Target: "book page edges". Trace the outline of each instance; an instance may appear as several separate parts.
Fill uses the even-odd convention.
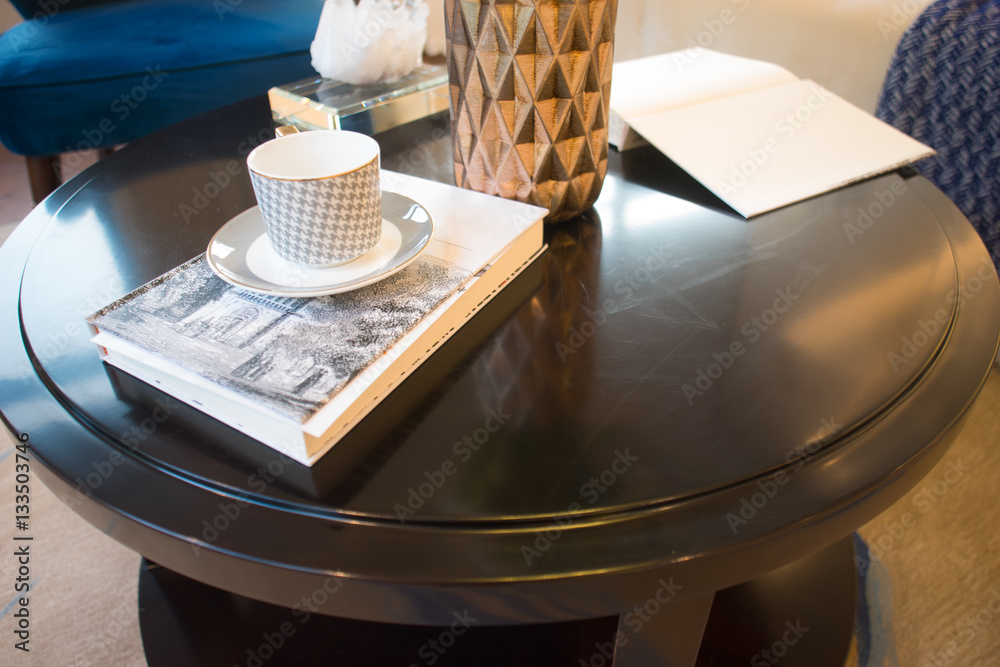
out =
[[[328,451],[352,428],[366,416],[392,391],[414,372],[417,368],[498,294],[506,284],[517,277],[528,266],[543,254],[548,246],[543,246],[532,256],[521,263],[491,290],[486,291],[485,295],[472,307],[464,310],[464,315],[449,327],[435,328],[422,350],[417,353],[411,361],[402,368],[396,369],[397,363],[392,366],[383,374],[393,377],[384,385],[380,385],[377,393],[361,396],[348,407],[359,407],[348,416],[344,417],[332,432],[327,432],[325,440],[310,433],[305,433],[306,447],[308,453],[308,465],[312,465]]]
[[[472,279],[419,323],[407,334],[344,387],[326,404],[315,413],[303,426],[304,431],[315,436],[320,436],[327,431],[335,420],[351,405],[369,396],[370,388],[388,372],[402,363],[410,348],[443,318],[450,314],[456,304],[468,298],[468,294],[481,287],[480,283],[491,271],[487,271],[482,277]],[[542,223],[540,218],[534,226],[521,235],[493,258],[495,266],[501,271],[508,262],[501,261],[509,257],[525,257],[542,246]],[[384,370],[378,368],[380,363]]]

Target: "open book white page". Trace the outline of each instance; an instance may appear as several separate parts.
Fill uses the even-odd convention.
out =
[[[800,80],[794,74],[775,64],[731,55],[705,49],[688,49],[622,62],[614,64],[610,106],[609,142],[622,150],[646,143],[628,129],[635,119],[651,114]]]
[[[796,78],[775,65],[702,50],[677,74],[680,52],[643,60],[645,75],[632,71],[612,85],[612,111],[616,100],[623,100],[622,121],[742,215],[748,218],[843,186],[891,170],[934,154],[933,149],[915,140],[813,82]],[[658,91],[663,85],[684,89],[668,92]]]
[[[905,165],[934,153],[931,149],[808,80],[678,109],[635,119],[634,129],[743,216],[748,218]]]

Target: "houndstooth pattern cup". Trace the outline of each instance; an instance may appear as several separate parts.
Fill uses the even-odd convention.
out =
[[[247,159],[250,177],[271,246],[280,258],[292,263],[312,267],[320,267],[343,263],[359,257],[375,246],[382,234],[382,192],[379,182],[379,145],[369,137],[340,130],[307,132],[280,137],[257,148]]]

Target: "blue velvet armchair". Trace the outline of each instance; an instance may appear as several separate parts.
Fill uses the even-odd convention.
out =
[[[0,36],[0,141],[12,152],[26,156],[34,198],[38,201],[59,184],[58,154],[87,149],[106,150],[205,111],[266,92],[270,87],[315,75],[309,52],[324,0],[13,0],[12,4],[26,20]]]

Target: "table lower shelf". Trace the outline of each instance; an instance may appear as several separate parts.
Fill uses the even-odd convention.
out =
[[[139,592],[140,628],[149,667],[166,667],[181,664],[196,667],[363,666],[510,667],[660,667],[677,664],[657,653],[656,642],[623,644],[613,657],[613,641],[620,624],[616,616],[582,621],[510,626],[476,626],[474,610],[445,627],[415,626],[366,622],[312,614],[261,602],[211,587],[144,560],[140,572]],[[848,537],[822,551],[752,581],[716,593],[702,638],[689,632],[690,650],[679,650],[693,655],[698,642],[697,667],[780,664],[784,667],[841,667],[846,659],[853,631],[857,588],[853,543]]]

